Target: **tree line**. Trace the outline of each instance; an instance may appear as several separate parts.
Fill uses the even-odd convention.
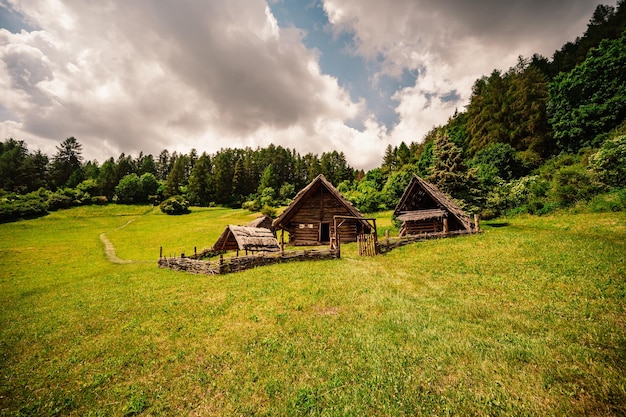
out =
[[[474,82],[470,101],[464,111],[457,112],[443,125],[435,127],[420,141],[386,147],[380,166],[367,172],[357,171],[348,164],[344,154],[336,151],[301,155],[295,150],[273,145],[264,148],[223,149],[213,154],[199,154],[193,148],[187,155],[164,150],[157,156],[140,154],[136,157],[122,154],[101,164],[96,161],[83,161],[81,144],[73,136],[62,142],[51,158],[39,151],[31,152],[23,141],[8,139],[0,144],[0,211],[17,217],[38,209],[37,201],[51,209],[78,204],[114,202],[127,203],[157,202],[175,196],[181,196],[192,205],[205,206],[216,204],[257,210],[284,204],[321,172],[362,212],[393,209],[413,174],[424,177],[452,196],[469,211],[482,213],[486,217],[517,211],[540,213],[588,199],[612,188],[622,189],[626,181],[626,128],[624,121],[626,114],[626,0],[619,0],[616,7],[598,5],[583,36],[564,45],[551,59],[538,55],[528,58],[520,57],[516,65],[505,72],[496,70]],[[626,204],[626,193],[617,193],[617,206]]]
[[[115,202],[128,204],[139,203],[157,203],[174,196],[184,196],[189,203],[198,206],[223,205],[239,207],[247,201],[250,209],[259,210],[264,206],[275,206],[287,200],[319,174],[323,174],[334,183],[355,179],[359,172],[348,164],[344,154],[336,151],[301,155],[295,150],[273,145],[255,149],[223,149],[213,154],[203,153],[199,155],[195,149],[185,154],[164,150],[157,156],[141,153],[136,157],[122,153],[117,159],[110,158],[100,165],[97,161],[84,161],[80,142],[74,137],[69,137],[59,144],[51,158],[39,151],[30,152],[26,143],[12,138],[0,143],[0,188],[5,205],[23,201],[25,196],[32,197],[26,206],[32,206],[33,200],[41,200],[53,209],[80,204]]]
[[[456,199],[466,210],[488,217],[517,212],[545,213],[557,208],[592,200],[602,193],[613,191],[604,205],[610,209],[626,208],[626,123],[626,9],[624,0],[620,0],[616,7],[598,5],[584,35],[555,52],[552,60],[539,55],[528,58],[520,57],[516,65],[505,72],[496,70],[474,82],[470,100],[464,111],[455,113],[445,124],[433,128],[420,143],[402,143],[397,147],[387,146],[381,166],[368,172],[361,181],[342,185],[342,192],[363,211],[392,209],[413,174],[422,176]]]

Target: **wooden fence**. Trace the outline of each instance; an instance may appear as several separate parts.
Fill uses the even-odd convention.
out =
[[[178,271],[185,271],[190,273],[215,275],[238,272],[260,266],[270,265],[280,263],[315,260],[336,259],[338,254],[334,251],[330,250],[304,250],[270,254],[224,258],[221,254],[218,259],[209,261],[194,259],[190,257],[160,257],[158,264],[160,268],[166,268]]]
[[[378,253],[386,253],[394,249],[416,242],[426,240],[437,239],[480,233],[476,231],[458,230],[460,231],[444,232],[426,233],[415,235],[396,237],[389,237],[388,235],[384,238],[378,241]]]

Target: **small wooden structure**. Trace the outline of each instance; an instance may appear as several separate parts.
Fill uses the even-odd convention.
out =
[[[250,252],[278,252],[280,249],[278,242],[272,231],[266,228],[250,227],[244,226],[228,225],[224,231],[220,236],[212,248],[213,251],[228,251],[232,250],[237,251],[237,256],[240,250],[245,251],[246,255]]]
[[[462,211],[454,202],[434,185],[427,182],[418,176],[414,176],[406,189],[394,211],[396,218],[401,221],[400,236],[443,232],[464,231],[471,232],[475,230],[475,225],[467,214]]]
[[[275,233],[275,230],[272,224],[273,221],[271,217],[264,215],[257,217],[257,218],[246,225],[247,227],[262,228],[268,229],[274,233]]]
[[[370,232],[371,228],[370,224],[364,219],[362,214],[347,200],[340,193],[321,173],[308,185],[298,193],[292,202],[273,223],[274,228],[281,230],[281,244],[284,244],[284,231],[289,232],[289,243],[295,245],[311,246],[328,244],[335,239],[336,229],[342,243],[351,242],[356,242],[359,235]],[[340,226],[335,227],[334,216],[345,216],[351,218],[341,222]]]

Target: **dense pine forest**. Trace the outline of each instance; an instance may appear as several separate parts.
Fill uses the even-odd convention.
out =
[[[539,214],[585,202],[603,210],[624,210],[626,206],[626,10],[623,0],[615,6],[598,5],[583,36],[565,45],[550,59],[539,55],[520,57],[516,65],[504,73],[497,70],[475,81],[469,103],[464,111],[459,111],[443,125],[435,127],[421,140],[385,148],[381,166],[366,173],[349,166],[344,154],[336,151],[301,155],[295,150],[272,145],[265,148],[223,149],[213,154],[191,152],[184,154],[164,150],[157,156],[140,154],[136,157],[123,154],[103,162],[84,161],[80,141],[72,136],[61,142],[53,156],[30,150],[24,141],[9,138],[0,143],[0,219],[4,221],[41,215],[53,210],[84,204],[106,204],[110,202],[129,204],[160,203],[171,198],[196,206],[223,205],[273,213],[275,207],[288,202],[297,192],[321,172],[363,213],[393,208],[413,174],[420,175],[452,196],[467,210],[487,218],[521,212]]]

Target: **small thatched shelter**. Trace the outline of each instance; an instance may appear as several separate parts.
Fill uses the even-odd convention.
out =
[[[449,232],[464,230],[470,232],[474,229],[474,225],[469,216],[460,209],[457,204],[434,185],[427,182],[418,176],[414,176],[406,189],[394,211],[395,217],[402,222],[399,236],[439,232],[444,231],[444,220],[445,218]]]
[[[274,234],[275,230],[273,226],[272,225],[273,221],[271,217],[264,215],[263,216],[257,217],[257,218],[246,225],[248,227],[261,228],[265,228],[271,230]]]
[[[269,229],[263,228],[242,226],[228,225],[217,241],[213,246],[213,251],[225,251],[234,250],[238,253],[240,250],[245,251],[247,255],[249,252],[276,252],[280,250],[279,244],[274,235]]]
[[[329,243],[336,235],[334,228],[334,216],[344,216],[354,218],[354,220],[347,220],[338,228],[341,242],[355,242],[359,234],[369,231],[371,227],[368,222],[363,219],[363,215],[347,200],[340,193],[321,173],[308,185],[298,193],[290,204],[273,223],[274,228],[289,232],[289,243],[296,245],[319,245]]]

